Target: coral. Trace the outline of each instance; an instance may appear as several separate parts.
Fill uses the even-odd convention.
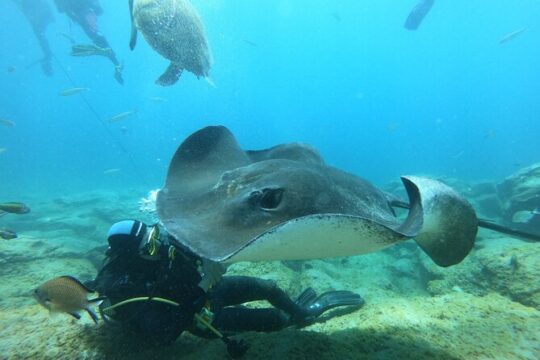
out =
[[[505,220],[510,223],[514,214],[518,211],[525,210],[533,210],[540,205],[540,163],[538,163],[522,169],[508,177],[501,183],[497,187],[498,194],[503,202],[503,211]]]

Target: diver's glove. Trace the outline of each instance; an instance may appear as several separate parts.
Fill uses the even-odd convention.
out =
[[[123,65],[116,65],[115,67],[115,71],[114,76],[115,80],[120,84],[123,85],[124,81],[122,75]]]
[[[295,303],[303,309],[301,315],[292,317],[292,321],[296,324],[305,326],[314,322],[316,318],[323,314],[325,312],[336,307],[347,306],[355,306],[359,307],[365,304],[364,299],[359,295],[350,291],[332,291],[324,293],[317,297],[316,293],[312,288],[308,288],[299,296]]]

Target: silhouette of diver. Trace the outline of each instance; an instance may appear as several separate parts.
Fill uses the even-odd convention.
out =
[[[47,39],[45,33],[48,25],[54,21],[54,17],[51,8],[45,0],[13,0],[16,5],[17,5],[29,22],[43,52],[43,57],[40,61],[42,69],[45,75],[50,76],[52,75],[53,71],[51,64],[52,53]]]
[[[122,67],[115,54],[104,35],[99,32],[97,17],[103,14],[103,10],[98,1],[99,0],[54,0],[59,12],[64,13],[73,21],[80,25],[86,34],[96,46],[94,54],[88,51],[88,46],[84,46],[86,52],[79,54],[76,53],[78,47],[74,46],[72,55],[78,56],[95,55],[104,55],[115,65],[115,79],[121,84],[123,84],[122,72]]]
[[[420,0],[420,2],[412,9],[407,18],[405,22],[404,27],[409,30],[417,30],[425,17],[429,12],[434,4],[435,0]]]

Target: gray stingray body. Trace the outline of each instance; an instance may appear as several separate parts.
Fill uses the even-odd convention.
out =
[[[198,77],[207,77],[212,64],[212,56],[205,33],[204,27],[199,15],[189,1],[185,0],[130,0],[130,8],[132,20],[132,36],[130,44],[131,48],[135,48],[137,28],[141,32],[146,40],[151,46],[156,51],[171,62],[165,73],[157,80],[157,84],[166,86],[174,84],[178,79],[184,69],[190,71]]]
[[[409,196],[410,211],[406,220],[401,223],[395,216],[388,195],[361,178],[326,165],[315,149],[303,144],[286,144],[262,151],[243,151],[230,132],[225,127],[207,127],[193,134],[182,143],[171,162],[165,186],[158,194],[157,205],[158,215],[171,235],[195,253],[211,260],[227,263],[242,261],[304,259],[351,255],[372,252],[413,237],[438,265],[447,266],[460,262],[472,248],[477,230],[477,221],[473,208],[451,188],[434,180],[404,176],[403,181]]]

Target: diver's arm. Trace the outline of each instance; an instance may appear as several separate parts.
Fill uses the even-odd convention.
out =
[[[133,12],[133,1],[135,0],[129,0],[129,7],[131,23],[131,32],[130,41],[129,45],[131,50],[134,50],[137,40],[137,29],[134,21]]]
[[[66,12],[66,6],[64,0],[54,0],[54,2],[58,11],[58,12],[62,13]]]
[[[99,3],[98,0],[90,0],[89,3],[89,7],[93,10],[95,14],[99,16],[103,14],[103,9]]]

